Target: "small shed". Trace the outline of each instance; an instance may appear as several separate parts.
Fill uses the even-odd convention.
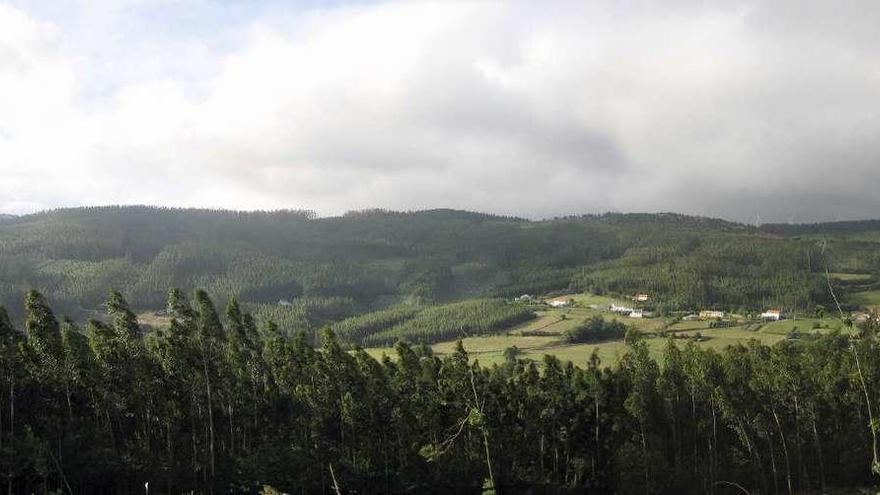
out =
[[[702,310],[699,315],[700,319],[720,319],[724,318],[726,314],[724,311],[714,310]]]
[[[775,321],[779,321],[782,317],[782,313],[781,309],[768,309],[760,315],[763,320]]]

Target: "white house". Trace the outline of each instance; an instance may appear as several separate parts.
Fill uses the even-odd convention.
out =
[[[533,300],[532,296],[528,294],[524,294],[514,299],[515,302],[528,302]]]
[[[570,305],[570,301],[569,299],[561,298],[556,298],[558,299],[553,299],[547,302],[550,306],[555,308],[566,307]]]
[[[768,309],[764,312],[760,314],[761,318],[765,320],[778,321],[782,318],[782,314],[780,309]]]
[[[644,317],[644,311],[640,309],[634,309],[629,315],[630,318],[636,318],[640,319]]]
[[[702,310],[699,315],[700,319],[721,319],[725,317],[725,312],[716,310]]]
[[[621,306],[615,304],[611,304],[609,308],[610,311],[613,312],[621,314],[631,314],[634,310],[635,309],[629,307]]]

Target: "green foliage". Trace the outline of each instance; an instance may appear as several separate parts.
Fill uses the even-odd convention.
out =
[[[303,297],[295,300],[288,305],[274,304],[245,304],[246,309],[251,312],[259,327],[271,321],[278,325],[285,335],[295,335],[300,332],[305,332],[310,335],[319,328],[335,321],[343,320],[352,316],[359,307],[353,299],[340,297]]]
[[[522,352],[517,346],[513,345],[513,346],[508,347],[503,351],[503,355],[507,363],[515,363],[518,357]]]
[[[713,306],[734,309],[742,307],[760,309],[769,306],[805,308],[816,302],[827,303],[829,298],[823,274],[817,272],[820,262],[820,250],[810,243],[799,240],[758,238],[740,235],[710,235],[683,241],[661,239],[653,240],[659,244],[632,247],[617,260],[597,265],[583,272],[577,280],[578,287],[625,294],[646,291],[654,295],[654,300],[663,303],[666,308],[686,310]]]
[[[619,366],[604,368],[595,352],[583,369],[547,355],[541,364],[520,359],[511,347],[507,364],[488,369],[473,364],[461,341],[449,356],[436,356],[426,347],[397,342],[395,360],[375,361],[361,350],[346,352],[332,330],[326,328],[315,348],[300,334],[290,339],[270,320],[259,331],[253,317],[233,298],[221,319],[206,291],[168,293],[169,325],[145,335],[122,293],[110,292],[107,321],[91,320],[85,335],[69,318],[59,322],[41,294],[32,291],[26,301],[26,332],[17,329],[0,306],[0,480],[10,492],[120,493],[149,482],[152,491],[303,493],[333,492],[334,482],[352,493],[478,492],[490,477],[497,492],[539,491],[621,493],[700,493],[724,480],[752,492],[774,492],[777,485],[790,485],[793,493],[823,492],[823,485],[853,489],[873,483],[877,464],[872,437],[880,425],[871,399],[880,395],[880,351],[876,322],[869,320],[854,339],[835,332],[766,346],[753,341],[719,350],[702,350],[691,342],[681,349],[670,338],[659,360],[652,359],[644,335],[630,330]],[[424,318],[441,322],[457,313],[503,312],[506,302],[482,299],[469,308],[457,304],[416,309],[399,326]],[[340,327],[366,333],[376,322],[359,317]],[[590,335],[620,325],[596,319],[584,323]],[[397,308],[383,315],[383,322],[400,316]]]
[[[396,326],[415,317],[424,308],[412,306],[400,306],[345,319],[332,325],[333,330],[340,340],[357,345],[365,345],[367,338],[371,335]]]
[[[365,346],[388,346],[399,340],[426,344],[474,335],[488,334],[534,318],[536,314],[528,308],[499,299],[476,299],[442,306],[428,307],[413,316],[390,328],[368,335],[363,341]]]
[[[163,305],[166,287],[180,287],[188,292],[200,286],[212,295],[235,296],[245,303],[269,304],[302,296],[350,298],[368,307],[392,296],[427,303],[523,288],[547,290],[568,286],[572,267],[604,259],[613,253],[614,236],[597,224],[575,220],[534,223],[519,219],[447,210],[406,213],[374,211],[318,220],[309,211],[242,212],[131,207],[103,207],[59,210],[9,219],[0,224],[0,301],[17,310],[25,287],[37,287],[66,312],[79,316],[97,308],[112,284],[120,286],[133,308],[156,309]]]
[[[603,317],[596,315],[576,327],[565,331],[564,336],[565,341],[569,343],[594,343],[609,340],[617,340],[623,338],[626,333],[626,326],[618,320],[606,321]]]
[[[479,369],[461,343],[446,357],[432,352],[426,343],[500,331],[535,316],[527,305],[509,303],[509,296],[577,289],[620,297],[646,291],[661,312],[710,306],[748,312],[770,306],[831,313],[825,270],[865,276],[832,279],[839,296],[874,294],[880,269],[880,229],[876,223],[761,228],[683,215],[599,215],[535,221],[447,210],[408,213],[368,211],[319,220],[308,212],[241,212],[114,207],[55,211],[0,221],[0,483],[10,492],[128,493],[148,479],[157,492],[253,492],[270,485],[290,494],[330,491],[330,465],[343,490],[355,493],[477,492],[492,472],[498,492],[708,493],[729,480],[760,494],[778,491],[781,483],[797,493],[822,492],[826,486],[863,487],[875,481],[876,398],[880,396],[880,363],[876,320],[868,319],[856,336],[799,334],[770,348],[754,342],[718,350],[702,350],[692,342],[680,350],[671,339],[659,360],[653,360],[643,335],[630,329],[619,367],[603,368],[595,352],[584,369],[548,356],[541,363],[520,359],[517,348],[505,350],[505,365]],[[593,318],[565,335],[571,344],[621,337],[624,325]],[[169,323],[146,330],[135,317],[141,309],[166,306]],[[378,362],[356,347],[394,344],[398,356]],[[227,303],[222,317],[213,301]]]
[[[825,261],[835,272],[860,273],[867,277],[834,280],[842,292],[868,291],[878,284],[871,274],[880,272],[880,236],[871,232],[872,223],[838,231],[834,224],[803,234],[785,229],[772,236],[746,226],[717,220],[668,214],[594,215],[535,221],[449,210],[436,210],[411,213],[372,211],[320,219],[308,212],[243,212],[127,207],[107,207],[58,210],[0,221],[0,303],[10,307],[18,321],[23,316],[18,303],[30,287],[42,291],[58,311],[83,320],[95,314],[109,289],[116,285],[135,310],[162,308],[167,287],[179,287],[188,293],[200,286],[214,297],[235,297],[243,304],[267,305],[304,298],[342,298],[354,301],[353,312],[360,313],[406,301],[419,304],[440,304],[471,297],[509,297],[574,289],[620,295],[650,291],[653,301],[670,310],[707,306],[762,309],[766,306],[808,309],[814,304],[831,304],[823,278]]]

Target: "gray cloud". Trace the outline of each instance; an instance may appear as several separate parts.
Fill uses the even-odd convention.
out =
[[[179,26],[156,34],[131,28],[157,21],[153,3],[163,15],[186,18],[161,0],[132,0],[130,8],[76,10],[76,24],[44,20],[45,14],[26,5],[0,8],[0,58],[14,59],[15,67],[0,65],[0,150],[0,210],[19,212],[61,205],[131,203],[242,208],[308,207],[327,215],[369,206],[400,209],[454,207],[534,217],[601,211],[677,211],[749,221],[803,221],[880,217],[880,70],[880,9],[874,1],[827,2],[594,2],[537,8],[529,3],[383,3],[290,13],[278,6],[220,19],[191,33]],[[107,34],[84,31],[96,10]],[[177,8],[205,12],[212,7],[201,1]],[[113,49],[101,49],[103,36],[117,43]]]

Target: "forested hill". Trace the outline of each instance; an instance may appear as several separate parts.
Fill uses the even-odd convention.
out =
[[[0,304],[18,312],[27,289],[42,290],[58,310],[75,317],[98,310],[110,287],[119,288],[136,309],[162,309],[169,286],[188,290],[204,288],[220,301],[233,294],[246,303],[272,305],[282,300],[325,309],[326,321],[405,302],[433,303],[476,297],[573,290],[620,293],[651,291],[661,303],[673,307],[698,305],[757,306],[772,304],[803,307],[827,300],[819,278],[827,261],[831,270],[874,274],[880,270],[880,227],[838,230],[834,226],[794,228],[757,228],[715,219],[669,214],[601,214],[537,221],[452,210],[433,210],[417,212],[360,211],[338,217],[318,218],[310,211],[247,212],[159,208],[138,206],[64,209],[17,217],[0,217]]]

